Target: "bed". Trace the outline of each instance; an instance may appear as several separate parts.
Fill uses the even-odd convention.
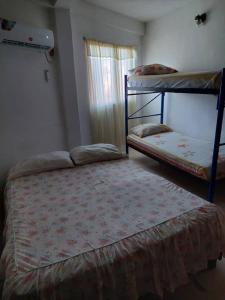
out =
[[[213,203],[216,185],[216,180],[224,176],[223,160],[221,163],[221,157],[220,153],[224,154],[225,142],[221,140],[225,102],[225,68],[221,71],[211,72],[205,72],[183,73],[179,72],[163,75],[135,75],[129,76],[125,75],[125,123],[126,145],[126,151],[128,154],[128,147],[130,146],[147,155],[151,154],[153,158],[158,158],[192,174],[198,177],[205,179],[209,182],[208,189],[208,201]],[[177,155],[177,142],[174,132],[175,145],[170,145],[171,152],[154,145],[154,150],[150,141],[150,144],[143,140],[139,140],[132,136],[128,137],[129,133],[129,128],[128,121],[136,119],[141,119],[158,116],[162,125],[164,122],[164,106],[166,93],[179,93],[198,94],[213,95],[217,96],[217,101],[215,105],[217,109],[217,116],[214,142],[207,144],[207,155],[203,148],[205,144],[204,140],[200,142],[202,146],[196,144],[191,137],[185,137],[194,147],[197,146],[197,152],[193,149],[189,149],[188,157],[181,155]],[[129,105],[128,98],[135,95],[151,95],[150,100],[139,108],[134,112],[129,115]],[[151,114],[152,113],[144,114],[143,109],[159,98],[161,99],[161,105],[159,113]],[[204,152],[204,161],[202,161],[199,150]],[[167,140],[167,145],[170,143]]]
[[[196,90],[202,89],[206,91],[213,91],[218,92],[220,85],[220,81],[221,77],[220,72],[196,72],[188,73],[176,72],[178,73],[159,75],[145,75],[139,76],[135,75],[129,76],[128,80],[129,88],[137,90],[141,89],[156,90],[167,90],[165,91],[172,90]]]
[[[6,224],[4,232],[5,244],[0,263],[4,278],[3,300],[31,300],[29,299],[68,300],[107,300],[136,300],[149,292],[162,297],[166,291],[173,291],[178,287],[189,282],[189,275],[207,268],[208,261],[217,259],[225,249],[225,214],[217,207],[163,179],[144,170],[134,162],[128,159],[119,159],[114,161],[95,163],[77,167],[32,174],[8,181],[5,194],[6,216]]]
[[[128,145],[133,148],[143,152],[148,155],[152,157],[166,162],[170,164],[194,175],[195,176],[208,181],[210,178],[211,165],[213,150],[213,145],[208,141],[196,139],[180,133],[173,131],[169,132],[165,132],[141,138],[134,134],[128,135],[127,140]],[[223,146],[220,150],[217,173],[217,179],[221,179],[225,177],[225,149]]]

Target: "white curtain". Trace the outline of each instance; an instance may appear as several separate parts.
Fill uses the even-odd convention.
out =
[[[91,119],[92,139],[92,143],[111,143],[115,144],[121,148],[125,145],[125,138],[124,97],[124,75],[128,73],[129,70],[135,67],[136,63],[136,51],[134,47],[113,45],[86,39],[86,50],[88,73],[88,79],[89,95]],[[131,110],[135,110],[135,97],[129,97],[129,106]]]

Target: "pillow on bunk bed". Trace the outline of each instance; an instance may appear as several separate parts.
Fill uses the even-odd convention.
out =
[[[153,64],[151,65],[147,65],[143,66],[142,72],[141,75],[157,75],[170,74],[175,73],[178,71],[174,69],[160,64]]]
[[[15,166],[10,169],[8,177],[8,180],[12,180],[23,176],[31,175],[43,172],[55,170],[58,169],[75,167],[70,157],[69,152],[65,151],[53,151],[55,152],[51,152],[34,156],[22,161],[18,162]]]
[[[129,71],[130,73],[131,71],[133,75],[159,75],[170,74],[178,72],[177,70],[160,64],[152,64],[150,65],[145,65],[139,66],[134,69]]]
[[[147,136],[157,134],[159,133],[173,131],[167,125],[163,124],[149,123],[145,123],[147,124],[141,124],[136,126],[131,129],[131,133],[132,133],[142,138]]]
[[[83,146],[79,146],[74,148],[70,151],[70,155],[72,159],[76,165],[82,165],[90,163],[98,162],[103,161],[113,160],[122,158],[122,154],[119,150],[115,145],[109,144],[100,143],[98,144],[89,145]]]
[[[140,66],[139,66],[130,70],[128,70],[128,74],[131,75],[138,75],[136,76],[141,75],[142,71],[144,66],[142,65]]]

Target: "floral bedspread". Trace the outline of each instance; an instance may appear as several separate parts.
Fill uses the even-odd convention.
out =
[[[225,219],[221,211],[216,207],[174,185],[165,180],[142,169],[132,161],[123,159],[117,161],[97,163],[71,169],[58,170],[24,177],[8,182],[6,192],[7,220],[5,230],[6,243],[0,262],[5,276],[3,299],[31,299],[88,300],[125,299],[134,300],[148,292],[154,293],[162,296],[165,290],[173,290],[177,287],[188,282],[188,274],[196,272],[206,267],[208,259],[216,259],[224,249],[225,239],[222,223]]]
[[[141,138],[133,134],[128,136],[128,143],[135,146],[139,147],[147,152],[156,156],[166,161],[175,166],[193,174],[194,175],[201,178],[205,180],[209,180],[212,161],[213,151],[213,144],[207,141],[196,139],[173,131],[149,136]],[[225,177],[225,147],[221,147],[220,150],[218,162],[218,168],[217,177],[220,178]]]

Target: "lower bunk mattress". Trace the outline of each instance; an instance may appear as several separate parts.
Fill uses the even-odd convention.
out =
[[[224,214],[219,208],[193,195],[160,177],[147,172],[128,159],[122,159],[115,161],[98,163],[67,169],[56,170],[14,179],[7,183],[5,203],[7,219],[4,234],[6,242],[0,262],[4,277],[3,300],[10,300],[54,300],[105,300],[135,300],[149,292],[162,296],[166,290],[172,291],[189,281],[189,274],[193,274],[207,267],[208,260],[215,260],[225,249]]]
[[[200,178],[205,180],[209,180],[211,171],[211,167],[213,154],[213,144],[207,141],[196,139],[173,131],[153,135],[142,138],[132,134],[127,137],[127,143],[132,147],[153,157],[157,158],[170,164],[176,167],[192,174]],[[225,178],[225,147],[221,147],[219,155],[218,164],[217,179]]]

